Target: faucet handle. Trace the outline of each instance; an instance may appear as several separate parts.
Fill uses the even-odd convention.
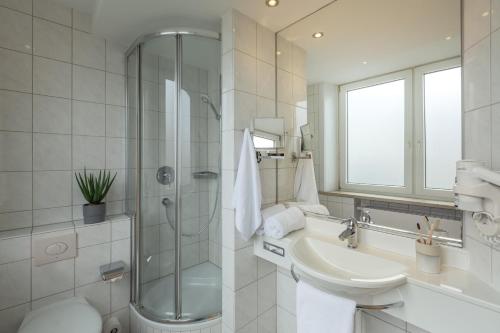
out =
[[[341,224],[349,224],[349,227],[352,227],[358,224],[357,220],[353,217],[351,215],[351,217],[341,220]]]

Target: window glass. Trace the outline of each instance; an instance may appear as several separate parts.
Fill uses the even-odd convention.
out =
[[[405,138],[405,80],[399,80],[349,91],[347,93],[347,182],[355,184],[385,185],[392,186],[404,186],[405,160],[404,152]]]
[[[430,73],[424,75],[424,103],[425,147],[425,187],[429,189],[452,189],[454,181],[455,169],[455,165],[456,161],[461,159],[461,67],[449,69]]]

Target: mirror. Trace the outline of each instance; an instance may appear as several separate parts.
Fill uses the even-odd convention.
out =
[[[279,32],[277,39],[277,98],[279,102],[291,96],[296,109],[307,110],[293,117],[300,119],[300,126],[294,131],[302,137],[302,149],[312,151],[315,161],[317,186],[332,216],[341,217],[355,216],[360,218],[359,209],[366,208],[371,211],[373,223],[413,232],[423,215],[445,220],[446,236],[461,241],[461,213],[454,210],[452,203],[452,191],[455,173],[455,162],[462,158],[461,53],[461,0],[337,0]],[[302,95],[294,92],[295,68],[300,68],[301,61],[306,63],[306,73],[301,74],[307,81],[307,95],[305,104]]]
[[[256,149],[273,149],[284,148],[285,132],[285,123],[283,118],[255,118],[253,122],[253,142]]]

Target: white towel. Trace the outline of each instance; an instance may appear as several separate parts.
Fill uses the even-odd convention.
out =
[[[254,146],[248,129],[245,129],[241,149],[240,157],[233,195],[233,206],[235,209],[235,221],[236,227],[241,235],[242,239],[246,241],[250,239],[255,232],[261,225],[261,203],[262,199],[260,177]]]
[[[286,204],[290,207],[297,207],[303,211],[304,212],[308,212],[323,215],[330,215],[328,208],[321,204],[310,204],[303,202],[287,202]]]
[[[291,207],[281,212],[271,216],[265,220],[264,225],[264,229],[265,235],[276,239],[280,239],[289,233],[293,231],[301,229],[305,227],[306,220],[304,215],[300,209],[296,207]]]
[[[296,313],[297,313],[297,333],[354,333],[354,319],[356,307],[356,303],[352,300],[339,297],[319,290],[299,280],[297,284]]]
[[[315,176],[314,169],[313,159],[311,155],[311,159],[299,159],[296,170],[294,186],[294,194],[296,201],[301,201],[306,202],[312,204],[319,204],[319,199]]]
[[[263,235],[265,234],[264,227],[265,221],[270,217],[287,209],[286,208],[283,204],[278,204],[266,208],[262,210],[261,209],[262,219],[262,223],[260,227],[256,232],[257,235]]]

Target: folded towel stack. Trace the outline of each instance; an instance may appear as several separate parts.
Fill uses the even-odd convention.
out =
[[[303,211],[304,212],[308,212],[316,214],[325,215],[330,215],[328,208],[321,204],[312,204],[305,202],[288,202],[285,204],[289,207],[297,207]]]
[[[289,233],[293,231],[301,229],[305,227],[306,220],[304,214],[300,209],[296,207],[292,207],[287,209],[281,210],[281,207],[275,209],[280,212],[271,215],[264,219],[264,233],[268,236],[277,239],[281,239]]]

